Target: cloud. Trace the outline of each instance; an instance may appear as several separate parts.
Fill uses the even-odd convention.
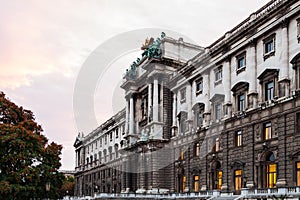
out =
[[[63,169],[74,169],[74,151],[72,145],[77,133],[73,118],[72,99],[75,79],[77,74],[88,55],[102,43],[112,37],[123,32],[143,28],[158,28],[169,29],[184,34],[202,46],[209,45],[248,16],[269,0],[242,1],[238,0],[216,0],[212,1],[202,0],[155,0],[151,1],[141,0],[95,0],[85,1],[77,0],[45,1],[33,0],[23,1],[11,0],[9,1],[1,1],[0,12],[0,88],[6,92],[8,96],[18,104],[30,109],[35,113],[38,122],[42,124],[46,134],[51,140],[64,144]],[[95,96],[96,104],[95,109],[99,123],[103,122],[119,109],[121,105],[115,109],[114,105],[118,104],[117,97],[123,101],[120,91],[112,95],[118,82],[111,84],[114,89],[97,90]],[[131,61],[127,58],[121,62],[117,62],[117,68],[127,68]],[[122,77],[122,72],[113,71],[116,78]],[[110,81],[109,77],[105,81],[105,84]],[[101,98],[103,94],[109,98]]]

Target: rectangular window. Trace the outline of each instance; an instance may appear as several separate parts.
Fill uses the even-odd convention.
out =
[[[183,103],[186,101],[186,88],[184,88],[180,90],[180,102]]]
[[[113,133],[111,131],[110,133],[110,141],[112,141],[113,137]]]
[[[237,66],[236,71],[237,69],[237,73],[241,73],[240,72],[245,70],[246,64],[246,53],[243,53],[239,55],[236,57]]]
[[[221,118],[222,111],[222,107],[221,103],[216,103],[215,108],[215,118],[216,120],[220,120]]]
[[[183,134],[186,132],[188,127],[187,126],[187,113],[183,112],[181,112],[180,119],[180,132]]]
[[[217,189],[220,190],[221,190],[222,184],[222,175],[223,175],[222,171],[218,171],[217,174]]]
[[[274,51],[274,41],[272,40],[270,40],[266,42],[265,45],[265,54],[267,54],[273,51]]]
[[[265,60],[271,56],[275,55],[275,34],[273,34],[267,38],[263,40],[264,52],[264,58]]]
[[[203,79],[202,78],[200,79],[196,82],[196,94],[201,94],[203,89]]]
[[[235,170],[234,174],[235,176],[235,191],[240,191],[242,187],[242,170],[238,169],[240,170]]]
[[[201,127],[203,123],[203,113],[201,112],[199,112],[195,115],[197,115],[197,127]]]
[[[272,126],[271,122],[267,122],[269,123],[265,123],[264,126],[264,133],[263,138],[264,140],[268,140],[272,138]]]
[[[200,176],[196,175],[194,177],[194,192],[199,192],[200,187],[199,186],[199,177]]]
[[[296,165],[296,172],[297,182],[297,186],[300,187],[300,162],[297,162]]]
[[[235,146],[238,147],[242,145],[242,131],[237,131],[235,134]]]
[[[219,138],[217,138],[215,139],[214,152],[218,152],[220,149],[220,143]]]
[[[277,165],[275,164],[270,164],[266,166],[266,187],[269,188],[274,188],[276,187],[277,175],[276,173],[277,169]]]
[[[238,96],[238,111],[245,111],[245,94],[241,94],[239,95]]]
[[[197,156],[195,157],[199,156],[200,147],[200,143],[196,143],[194,146],[194,156]]]
[[[222,79],[222,67],[218,67],[215,71],[215,82],[220,82]]]
[[[117,127],[115,130],[116,138],[120,137],[119,136],[119,131]]]
[[[265,86],[265,101],[272,100],[274,97],[274,81],[270,81],[266,83]]]
[[[182,181],[182,192],[184,192],[186,187],[186,176],[181,177],[183,178]]]
[[[300,18],[295,19],[297,20],[297,35],[298,43],[300,43]]]
[[[180,160],[184,160],[184,150],[182,149],[180,149]]]
[[[296,126],[295,124],[296,128],[296,133],[300,133],[300,113],[297,113],[296,116]]]

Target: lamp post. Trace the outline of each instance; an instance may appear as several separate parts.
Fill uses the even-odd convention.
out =
[[[51,184],[50,181],[47,181],[45,186],[46,188],[46,193],[47,199],[49,199],[48,196],[48,192],[49,194]]]

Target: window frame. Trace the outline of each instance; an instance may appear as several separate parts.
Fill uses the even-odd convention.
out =
[[[273,138],[272,123],[271,121],[264,123],[263,126],[263,141],[265,141],[269,140]],[[270,130],[267,132],[265,131]]]
[[[220,121],[222,118],[222,103],[220,102],[216,102],[214,106],[215,110],[214,115],[215,113],[215,120],[218,121],[216,120]]]
[[[299,44],[300,42],[300,17],[296,19],[297,23],[297,38]]]
[[[246,95],[245,93],[241,93],[237,95],[237,99],[238,103],[237,101],[238,104],[237,109],[238,107],[238,111],[242,112],[246,110]],[[243,100],[240,99],[241,96],[243,96]]]
[[[299,161],[295,163],[296,167],[295,165],[296,179],[296,186],[299,187],[300,187],[300,161]]]
[[[264,96],[265,101],[273,100],[275,96],[275,84],[274,80],[270,80],[264,83],[265,88],[264,86],[265,96],[264,94],[265,98]],[[270,85],[272,82],[272,87],[269,87],[269,83]]]
[[[242,72],[243,71],[245,71],[246,67],[246,61],[247,63],[246,58],[246,51],[243,52],[237,56],[236,57],[236,73],[238,74]],[[243,60],[243,64],[241,67],[240,63],[241,65],[240,61]]]
[[[186,88],[185,87],[181,89],[180,90],[180,101],[181,103],[185,103],[186,101]]]
[[[215,78],[215,86],[221,83],[222,83],[223,73],[223,66],[222,65],[218,67],[214,70]]]
[[[200,176],[198,175],[194,175],[193,178],[193,186],[194,192],[199,192],[200,190]]]
[[[198,157],[200,154],[200,143],[198,142],[194,144],[194,157]]]
[[[270,57],[275,55],[276,49],[276,33],[274,33],[270,35],[264,39],[263,40],[263,54],[264,60],[268,59]],[[271,48],[270,50],[268,49],[267,48],[269,44],[271,44]]]
[[[243,170],[241,169],[235,169],[234,172],[234,187],[235,191],[240,191],[242,189],[243,185]],[[238,186],[237,182],[237,180],[239,184],[240,183]],[[238,175],[237,172],[240,172]]]
[[[219,152],[220,150],[220,138],[218,137],[217,136],[214,140],[215,143],[213,148],[213,152]]]
[[[203,78],[202,77],[200,78],[196,81],[195,80],[196,86],[196,95],[202,94],[203,90]],[[198,85],[202,85],[201,86],[199,90]]]
[[[235,147],[239,147],[243,145],[243,132],[240,130],[239,130],[235,132],[235,137],[234,137],[235,139],[234,144],[235,142]]]

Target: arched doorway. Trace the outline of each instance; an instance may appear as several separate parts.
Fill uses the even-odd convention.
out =
[[[212,165],[211,165],[210,182],[210,188],[213,189],[217,190],[221,190],[221,189],[223,182],[223,172],[221,168],[221,163],[218,161],[213,161]]]

